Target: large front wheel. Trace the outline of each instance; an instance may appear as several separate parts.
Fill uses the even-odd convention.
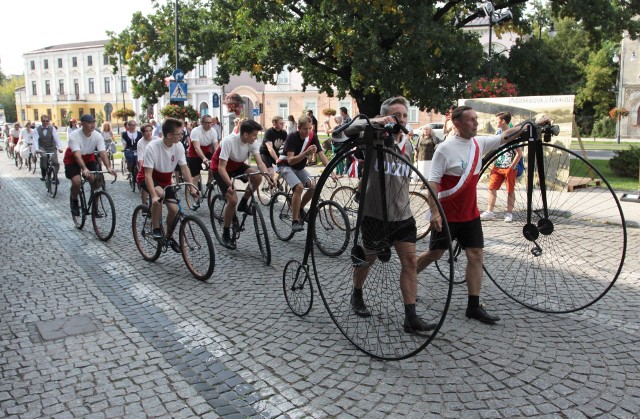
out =
[[[259,206],[258,206],[254,200],[251,205],[253,212],[253,218],[256,237],[262,258],[266,266],[270,265],[271,261],[271,252],[269,238],[267,233],[267,229],[263,214]]]
[[[162,249],[160,242],[152,237],[152,222],[150,210],[146,205],[138,205],[133,212],[132,223],[132,228],[134,239],[136,246],[145,261],[154,261],[158,259],[161,253]]]
[[[112,199],[108,193],[104,191],[99,191],[94,194],[91,215],[94,230],[98,238],[102,241],[107,241],[112,237],[115,230],[116,220],[116,216],[115,207]]]
[[[179,241],[183,259],[188,269],[195,278],[202,281],[206,280],[212,275],[215,265],[215,257],[213,243],[205,225],[200,219],[192,216],[187,216],[181,221],[179,235]]]

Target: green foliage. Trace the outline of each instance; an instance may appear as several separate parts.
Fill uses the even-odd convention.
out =
[[[71,111],[70,111],[66,113],[66,114],[62,119],[62,121],[61,126],[64,127],[69,126],[69,123],[72,118],[73,118],[72,116],[73,112]]]
[[[607,117],[602,117],[597,119],[593,126],[593,129],[591,133],[592,137],[607,138],[611,138],[615,137],[616,133],[616,121],[611,119]]]
[[[104,122],[104,115],[102,111],[99,111],[96,116],[96,126],[101,129],[102,125]]]
[[[615,151],[615,156],[609,160],[609,166],[614,174],[619,176],[637,178],[640,170],[640,147],[633,145],[627,150]]]
[[[24,76],[11,76],[3,80],[0,84],[0,103],[4,106],[6,122],[14,122],[18,121],[18,116],[16,112],[15,89],[21,86],[24,86]]]

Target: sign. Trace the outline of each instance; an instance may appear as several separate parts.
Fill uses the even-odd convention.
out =
[[[254,108],[253,111],[253,116],[257,116],[255,117],[259,116],[260,113],[258,108]]]
[[[216,93],[214,93],[212,97],[212,104],[213,108],[219,108],[220,106],[220,96]]]
[[[173,73],[173,77],[175,81],[180,83],[183,82],[185,73],[180,69],[176,69]]]
[[[176,82],[172,81],[170,84],[170,90],[169,88],[170,96],[170,101],[187,101],[187,83]]]

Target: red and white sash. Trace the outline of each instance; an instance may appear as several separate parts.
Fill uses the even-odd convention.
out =
[[[353,178],[359,177],[358,176],[358,172],[359,162],[358,158],[356,158],[355,154],[351,154],[350,157],[351,163],[349,167],[348,173],[348,177]]]
[[[477,141],[473,137],[470,149],[469,159],[468,161],[473,163],[467,165],[466,169],[460,178],[457,184],[452,188],[438,193],[438,197],[440,200],[451,199],[456,195],[464,190],[469,184],[469,180],[473,178],[477,165],[480,159],[480,150]]]
[[[407,140],[407,136],[405,135],[403,135],[402,139],[397,145],[400,150],[402,155],[406,154],[405,153],[406,146]]]

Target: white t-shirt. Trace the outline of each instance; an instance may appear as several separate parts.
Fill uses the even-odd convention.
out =
[[[144,150],[144,169],[150,168],[153,169],[153,179],[157,184],[163,188],[171,184],[171,177],[177,165],[183,166],[187,164],[184,148],[181,143],[173,144],[169,147],[165,146],[164,141],[151,141]]]
[[[143,161],[143,157],[145,149],[146,149],[147,145],[151,143],[151,141],[157,140],[160,138],[156,137],[153,137],[148,141],[144,139],[144,136],[142,139],[138,141],[137,146],[137,158],[139,162]]]
[[[454,176],[458,177],[462,176],[469,164],[469,158],[472,144],[472,140],[466,139],[456,136],[450,136],[448,139],[439,145],[434,154],[428,180],[439,183],[444,175]],[[473,137],[477,140],[480,151],[480,157],[488,152],[496,149],[500,146],[501,136],[481,136]],[[482,164],[478,163],[473,174],[480,174]]]
[[[34,133],[34,129],[29,130],[31,131],[27,131],[27,128],[22,128],[20,132],[19,138],[22,140],[27,144],[31,144],[33,143]]]
[[[63,161],[65,165],[70,164],[76,164],[75,160],[72,155],[73,152],[80,151],[83,161],[87,163],[95,160],[95,151],[106,151],[105,147],[104,140],[101,134],[95,130],[91,132],[90,136],[85,136],[82,129],[77,129],[70,134],[68,144]]]
[[[210,147],[213,145],[218,143],[218,136],[216,131],[212,128],[208,130],[209,131],[204,130],[202,126],[198,126],[191,131],[190,137],[192,142],[198,142],[204,154],[212,153],[214,147]],[[198,157],[192,143],[188,150],[188,157]]]
[[[240,134],[231,134],[224,138],[220,145],[221,149],[220,154],[220,160],[231,161],[239,163],[246,161],[251,154],[258,155],[260,145],[257,140],[252,144],[242,142]]]

